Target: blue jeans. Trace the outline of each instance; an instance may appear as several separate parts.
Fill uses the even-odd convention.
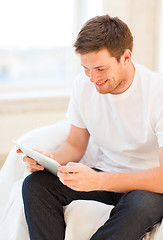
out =
[[[91,237],[91,240],[139,240],[145,235],[146,231],[153,227],[155,223],[160,222],[163,216],[163,194],[159,194],[146,191],[132,191],[126,194],[103,191],[80,192],[72,190],[61,183],[57,177],[44,170],[43,172],[36,172],[28,176],[24,181],[22,191],[26,218],[28,226],[30,238],[32,240],[63,240],[65,236],[65,224],[64,220],[63,207],[73,201],[78,199],[89,200],[94,200],[116,206],[112,209],[110,217],[103,226],[99,228],[97,232]]]

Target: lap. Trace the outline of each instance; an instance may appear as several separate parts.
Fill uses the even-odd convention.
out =
[[[46,171],[42,171],[44,172],[36,172],[32,174],[31,174],[25,179],[24,184],[30,185],[30,188],[36,189],[39,185],[46,188],[55,193],[61,194],[60,193],[67,195],[71,200],[69,201],[81,199],[82,200],[94,200],[108,204],[114,205],[115,206],[118,202],[120,203],[124,201],[134,206],[141,207],[149,206],[153,206],[153,210],[157,209],[159,205],[162,210],[163,210],[163,194],[161,194],[140,190],[132,191],[128,193],[124,194],[125,193],[116,193],[104,191],[79,192],[71,189],[61,183],[57,176],[54,175]]]
[[[90,191],[92,192],[76,191],[71,189],[61,183],[57,176],[54,175],[46,171],[41,172],[40,170],[40,172],[36,172],[31,174],[24,180],[23,187],[23,193],[27,191],[28,191],[28,196],[30,195],[35,196],[33,195],[37,193],[37,197],[38,195],[40,190],[46,189],[51,192],[53,197],[57,197],[62,196],[60,199],[63,206],[67,205],[74,200],[93,200],[101,202],[110,205],[116,205],[119,200],[123,195],[122,193],[116,193],[104,191]]]
[[[163,194],[156,193],[142,190],[134,190],[136,191],[132,191],[126,194],[120,199],[119,204],[122,202],[127,202],[132,206],[133,206],[138,209],[139,207],[140,209],[140,210],[144,208],[148,208],[148,211],[150,206],[150,211],[157,211],[158,209],[159,208],[163,214]]]
[[[78,192],[71,189],[61,183],[57,177],[46,171],[41,172],[37,172],[30,175],[26,178],[24,182],[23,187],[27,194],[26,193],[27,198],[31,198],[30,200],[32,201],[36,194],[39,200],[39,191],[42,191],[42,189],[51,193],[48,197],[51,196],[53,201],[57,198],[62,206],[67,205],[74,200],[94,200],[105,203],[109,205],[115,205],[111,212],[111,217],[122,210],[123,214],[122,214],[129,223],[132,221],[134,222],[146,222],[148,217],[149,219],[152,215],[152,220],[145,225],[149,226],[153,226],[153,223],[159,222],[163,216],[162,217],[163,209],[163,195],[146,191],[138,191],[140,190],[130,192],[126,194],[119,193],[115,193],[103,191],[83,192]],[[37,208],[37,203],[34,207]],[[42,192],[42,198],[44,195]],[[49,197],[47,200],[49,201]]]

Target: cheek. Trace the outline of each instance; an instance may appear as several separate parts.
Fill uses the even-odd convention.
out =
[[[106,78],[111,80],[112,79],[117,79],[119,75],[119,73],[118,69],[113,69],[115,70],[111,69],[113,70],[107,71],[107,73],[105,75]]]
[[[108,71],[104,73],[103,76],[104,80],[106,78],[107,79],[111,79],[112,77],[113,76],[111,71]]]

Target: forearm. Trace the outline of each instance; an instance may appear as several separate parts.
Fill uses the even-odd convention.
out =
[[[137,172],[123,173],[109,173],[103,172],[99,174],[100,188],[99,190],[103,190],[117,192],[128,192],[134,190],[144,190],[159,193],[163,193],[163,166],[146,170]]]
[[[69,134],[65,142],[59,149],[55,150],[55,151],[52,155],[54,159],[58,161],[61,165],[65,165],[69,162],[79,162],[86,150],[88,144],[89,138],[89,133],[87,129],[79,128],[71,124]]]
[[[66,142],[52,154],[51,157],[58,161],[61,165],[65,165],[69,162],[79,162],[82,157],[84,153],[84,151],[80,149],[79,149],[71,144],[70,144]]]

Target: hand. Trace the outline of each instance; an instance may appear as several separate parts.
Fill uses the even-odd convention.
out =
[[[37,163],[38,162],[33,159],[27,156],[25,156],[24,155],[23,160],[25,163],[27,170],[32,173],[33,172],[39,171],[43,171],[44,169],[44,167]],[[50,157],[52,156],[48,153],[44,153],[40,151],[36,150],[34,151],[39,151],[37,152],[41,153],[46,156]],[[16,152],[19,153],[24,153],[19,149],[18,148]]]
[[[74,163],[70,162],[65,166],[59,166],[58,171],[58,176],[61,182],[65,185],[74,190],[79,191],[89,191],[100,190],[100,186],[101,172],[97,172],[94,170],[80,163]]]

